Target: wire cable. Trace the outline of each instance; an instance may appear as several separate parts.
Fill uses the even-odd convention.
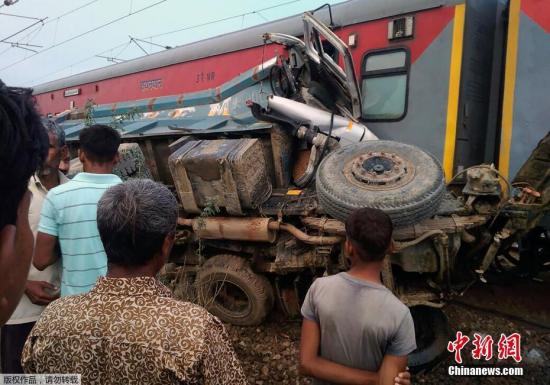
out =
[[[22,32],[38,24],[43,24],[44,20],[48,19],[46,18],[42,19],[39,19],[39,20],[24,28],[4,38],[0,40],[0,42],[4,42],[12,37],[17,35]]]
[[[30,42],[44,26],[54,21],[58,21],[62,18],[66,16],[84,8],[100,0],[92,0],[87,3],[80,6],[76,8],[70,10],[52,19],[45,21],[37,28],[28,32],[28,33],[19,39],[16,43],[19,43],[29,36],[32,35],[27,42]],[[0,56],[14,47],[11,46],[0,52]],[[20,30],[17,34],[21,32]]]
[[[80,6],[76,8],[70,10],[54,18],[50,19],[49,19],[43,23],[40,27],[33,31],[31,31],[27,34],[21,38],[21,40],[25,39],[28,36],[32,34],[36,31],[40,30],[43,26],[48,24],[54,21],[57,21],[62,18],[66,16],[84,8],[90,5],[99,1],[100,0],[92,0],[87,3]]]
[[[150,39],[183,31],[192,29],[225,21],[254,14],[258,12],[261,12],[279,7],[295,3],[302,1],[303,0],[293,0],[263,8],[238,15],[213,20],[203,23],[182,28],[158,34],[153,35],[138,39],[134,38],[135,40],[146,41],[146,39]],[[122,50],[124,51],[132,42],[131,40],[128,42],[122,43],[116,46],[95,54],[64,67],[60,69],[42,76],[31,81],[30,84],[34,84],[36,82],[63,71],[74,66],[93,59],[106,53],[126,45]],[[111,57],[118,58],[122,52],[115,55],[111,55]],[[155,43],[146,42],[154,45]],[[91,3],[99,0],[95,0],[89,3]],[[5,68],[1,68],[0,71],[1,71]]]
[[[11,49],[11,48],[15,48],[13,44],[21,45],[22,44],[32,47],[43,48],[43,46],[30,44],[29,43],[36,34],[40,32],[44,26],[42,23],[39,27],[29,34],[28,34],[24,37],[20,39],[15,42],[7,41],[7,40],[2,42],[4,43],[8,43],[11,45],[4,50],[0,52],[0,56]],[[32,35],[29,39],[27,43],[22,43],[26,36],[29,36]]]
[[[106,53],[111,52],[114,50],[122,47],[122,50],[116,55],[112,55],[113,57],[117,57],[131,44],[131,40],[130,42],[125,42],[113,47],[95,54],[75,62],[58,70],[49,73],[34,79],[29,84],[33,84],[36,82],[61,72],[95,58]]]
[[[154,43],[151,41],[149,41],[133,37],[129,37],[135,41],[137,41],[142,42],[150,45],[159,47],[164,49],[168,49],[173,48],[170,46],[163,45],[155,43]]]
[[[237,15],[230,16],[190,26],[184,27],[174,30],[166,32],[153,35],[143,38],[144,39],[154,38],[188,30],[210,25],[225,21],[243,17],[249,15],[254,15],[264,11],[295,3],[302,1],[303,0],[291,0],[286,2],[256,10],[244,13]],[[260,17],[264,17],[261,14]]]
[[[35,20],[43,20],[40,18],[32,17],[20,15],[7,13],[0,12],[0,15],[4,16],[8,16],[13,17],[26,19]]]
[[[36,56],[40,54],[79,38],[86,35],[99,30],[103,28],[121,21],[127,18],[161,4],[169,0],[161,0],[154,3],[123,16],[114,19],[108,22],[72,37],[50,46],[36,53],[0,68],[0,72],[1,71],[8,69],[18,64]]]
[[[80,10],[90,5],[99,1],[100,0],[93,0],[80,6],[70,10],[48,21],[46,24],[60,19],[64,17]]]

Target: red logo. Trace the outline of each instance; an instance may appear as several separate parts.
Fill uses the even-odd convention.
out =
[[[492,358],[493,354],[493,338],[489,335],[487,335],[482,339],[481,335],[477,333],[474,333],[474,340],[472,341],[474,348],[472,351],[472,357],[476,360],[480,360],[483,356],[487,362]]]
[[[521,352],[521,337],[519,333],[513,333],[507,337],[502,333],[498,343],[498,360],[505,359],[510,357],[514,359],[518,363],[522,361]]]
[[[462,334],[462,332],[458,331],[456,333],[456,339],[455,341],[451,341],[448,343],[447,350],[450,352],[454,352],[455,354],[455,360],[458,364],[462,363],[461,350],[466,346],[470,339],[469,337]]]
[[[500,360],[504,360],[510,358],[519,363],[522,359],[521,354],[521,337],[519,333],[514,333],[507,336],[502,333],[497,343],[498,352],[497,357]],[[482,338],[480,334],[474,332],[474,339],[471,341],[474,346],[471,354],[474,360],[481,360],[483,358],[488,362],[493,356],[493,350],[494,340],[489,334]],[[454,353],[455,362],[461,365],[462,361],[461,350],[467,345],[470,340],[469,336],[463,335],[461,331],[456,331],[456,340],[448,342],[447,349],[449,352]]]

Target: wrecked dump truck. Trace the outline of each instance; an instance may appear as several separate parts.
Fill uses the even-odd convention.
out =
[[[454,296],[463,293],[473,282],[490,279],[492,271],[534,273],[548,266],[548,231],[538,224],[550,207],[550,134],[545,136],[511,182],[489,163],[465,168],[447,182],[439,159],[417,146],[378,138],[361,121],[361,96],[349,48],[325,25],[308,13],[303,15],[304,39],[279,33],[265,34],[264,39],[284,46],[286,53],[267,60],[217,88],[185,94],[113,104],[95,105],[90,101],[85,108],[72,110],[54,117],[65,129],[73,155],[78,147],[77,135],[82,128],[91,123],[111,124],[120,130],[124,142],[117,171],[123,178],[151,177],[170,186],[181,204],[176,246],[162,277],[180,298],[197,301],[222,320],[237,325],[258,325],[276,306],[291,317],[299,316],[300,305],[311,282],[317,277],[342,271],[349,267],[342,247],[345,236],[343,221],[353,209],[369,206],[388,212],[395,226],[396,251],[386,259],[382,276],[383,283],[410,308],[415,322],[418,349],[410,356],[409,366],[417,370],[430,364],[445,351],[450,332],[441,307]]]

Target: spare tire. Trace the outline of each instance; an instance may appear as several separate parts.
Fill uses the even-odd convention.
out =
[[[330,153],[320,164],[316,176],[316,187],[319,203],[326,213],[344,222],[353,209],[368,207],[381,209],[389,215],[395,226],[403,226],[412,224],[434,215],[445,193],[444,173],[439,162],[434,156],[414,146],[392,141],[367,141],[343,147]]]

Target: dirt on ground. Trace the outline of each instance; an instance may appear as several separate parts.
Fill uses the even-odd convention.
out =
[[[477,287],[456,302],[448,304],[444,309],[453,331],[459,331],[473,339],[473,333],[492,336],[494,340],[494,358],[488,362],[473,360],[471,356],[471,341],[462,352],[463,365],[486,365],[523,368],[523,376],[476,377],[452,377],[447,374],[449,366],[456,365],[453,356],[449,355],[429,372],[413,375],[413,383],[430,385],[451,384],[497,384],[501,385],[524,384],[550,384],[550,324],[545,322],[550,314],[550,282],[537,282],[530,281],[515,285]],[[300,320],[289,320],[274,312],[263,325],[255,327],[239,327],[227,325],[233,344],[252,385],[281,384],[310,384],[311,380],[298,374],[298,361],[300,330]],[[496,360],[497,342],[501,334],[509,335],[516,332],[521,334],[521,344],[522,360],[518,365],[510,358],[506,360]],[[507,297],[498,296],[502,291]]]

